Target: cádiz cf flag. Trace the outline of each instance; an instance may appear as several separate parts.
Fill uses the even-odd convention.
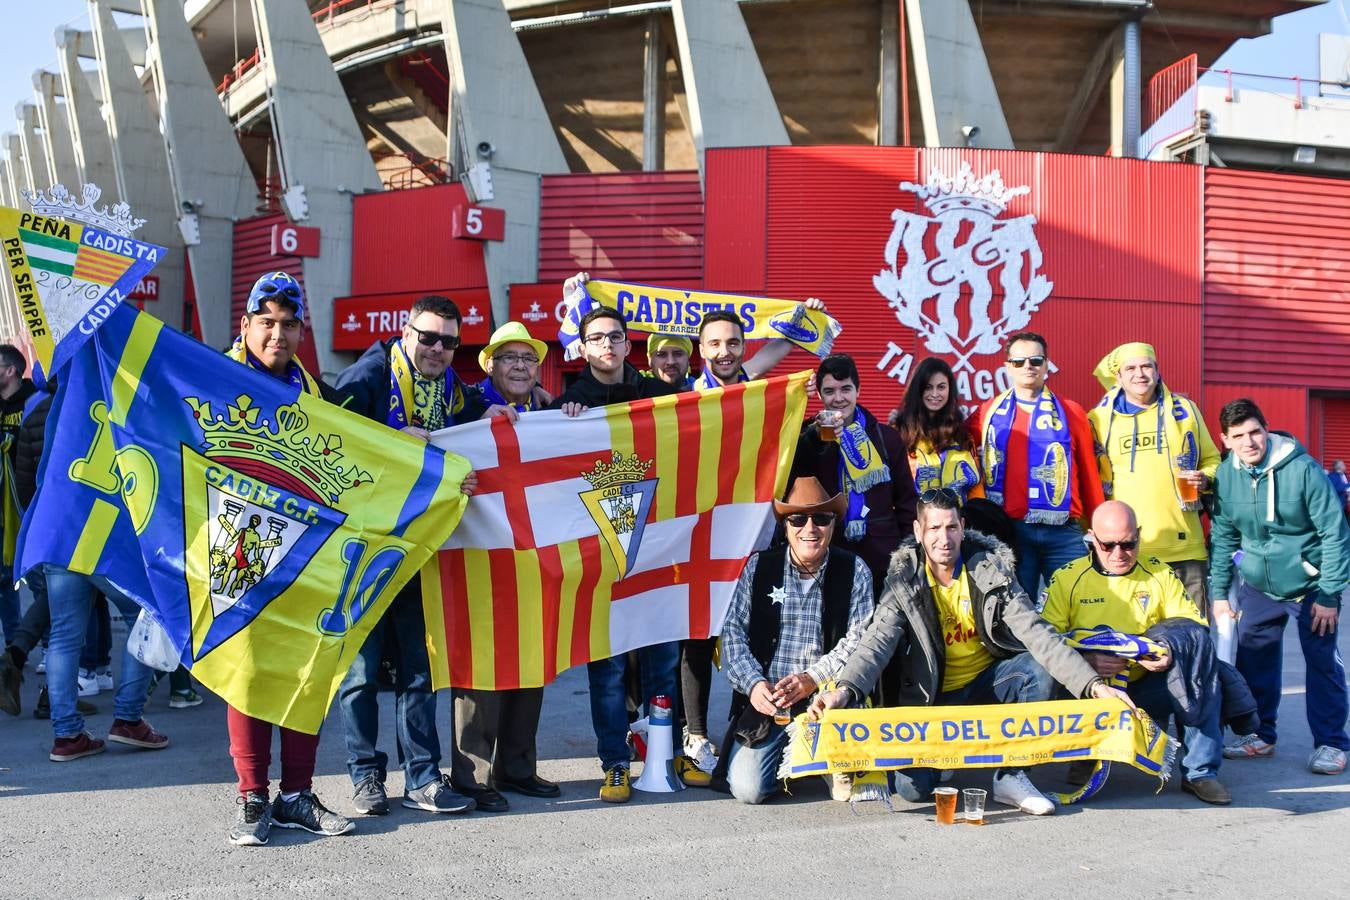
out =
[[[766,545],[773,531],[772,500],[782,495],[805,408],[807,371],[793,375],[593,409],[574,419],[555,412],[524,413],[514,425],[501,416],[436,433],[432,442],[469,458],[480,479],[462,522],[422,579],[435,685],[498,690],[545,685],[569,667],[656,643],[717,635],[747,556]]]
[[[402,585],[415,575],[456,526],[465,505],[458,486],[469,469],[465,460],[334,406],[230,359],[121,302],[111,305],[58,372],[60,384],[49,415],[38,493],[26,513],[20,537],[18,572],[46,563],[104,577],[147,610],[180,648],[182,661],[204,685],[249,715],[315,734],[341,680],[367,635]]]

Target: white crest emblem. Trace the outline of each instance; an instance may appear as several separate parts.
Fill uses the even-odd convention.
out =
[[[963,163],[955,178],[933,168],[925,185],[903,182],[899,189],[916,195],[932,217],[897,209],[891,214],[895,224],[883,254],[889,266],[873,277],[873,285],[895,311],[898,320],[922,337],[930,353],[956,356],[953,370],[974,369],[970,357],[1000,352],[1004,338],[1027,325],[1032,314],[1049,295],[1054,285],[1039,272],[1043,259],[1031,215],[999,220],[1011,199],[1030,192],[1027,186],[1007,188],[998,169],[977,180],[968,163]],[[958,307],[964,295],[969,296],[964,325]],[[1002,289],[1002,303],[996,314],[994,303],[995,286]]]

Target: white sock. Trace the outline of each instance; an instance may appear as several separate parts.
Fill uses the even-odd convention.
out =
[[[281,793],[281,799],[285,802],[290,802],[297,798],[300,794],[300,792]]]

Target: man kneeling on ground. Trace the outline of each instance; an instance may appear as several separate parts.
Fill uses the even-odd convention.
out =
[[[811,707],[815,718],[828,709],[860,704],[875,689],[881,706],[945,706],[1048,701],[1060,683],[1075,697],[1117,697],[1133,707],[1125,694],[1110,687],[1039,615],[1016,579],[1013,556],[1008,547],[985,535],[964,529],[958,494],[946,487],[923,492],[918,501],[914,540],[903,543],[892,557],[885,587],[872,619],[838,678],[839,689],[822,693]],[[1055,805],[1033,785],[1023,769],[997,769],[993,781],[994,800],[1033,815],[1052,815]],[[896,792],[911,803],[929,800],[939,774],[935,769],[919,768],[896,772]]]
[[[1156,558],[1139,558],[1140,529],[1133,509],[1121,501],[1108,501],[1096,509],[1092,517],[1091,554],[1056,571],[1047,590],[1043,616],[1057,631],[1066,632],[1076,628],[1107,628],[1127,635],[1145,635],[1169,648],[1160,658],[1131,661],[1109,654],[1084,650],[1083,656],[1099,675],[1113,678],[1124,671],[1129,679],[1128,694],[1163,727],[1174,713],[1183,726],[1182,789],[1209,804],[1231,804],[1230,792],[1216,779],[1222,756],[1221,696],[1208,626],[1174,570]],[[1069,781],[1081,783],[1086,780],[1085,763],[1071,766]],[[1173,691],[1172,669],[1189,683],[1184,691]]]

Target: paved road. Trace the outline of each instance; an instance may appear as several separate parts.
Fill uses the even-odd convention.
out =
[[[30,717],[40,678],[30,673],[24,688],[25,716],[0,719],[0,897],[430,896],[674,896],[897,895],[1044,897],[1099,894],[1343,897],[1350,878],[1350,779],[1312,776],[1304,767],[1310,743],[1304,718],[1301,661],[1293,633],[1288,636],[1280,753],[1275,759],[1228,764],[1221,774],[1237,799],[1230,808],[1206,808],[1171,784],[1160,795],[1135,771],[1120,772],[1092,803],[1042,820],[995,808],[986,828],[939,828],[930,807],[898,802],[895,813],[869,803],[858,813],[828,800],[819,782],[802,782],[796,796],[753,809],[703,789],[672,795],[638,795],[625,807],[600,804],[584,672],[574,669],[548,688],[540,737],[541,773],[562,783],[564,795],[555,802],[512,797],[510,813],[441,817],[397,808],[386,818],[360,819],[355,835],[333,839],[277,829],[264,849],[231,848],[225,841],[235,797],[222,704],[213,698],[194,710],[169,710],[164,685],[146,713],[173,740],[169,748],[154,753],[116,746],[100,756],[65,764],[50,763],[51,727]],[[335,710],[322,736],[316,790],[331,807],[350,813],[340,718]],[[90,728],[101,737],[111,723],[111,696],[103,694]],[[957,786],[989,786],[988,771],[957,773]],[[1034,772],[1043,787],[1054,787],[1065,767],[1048,765]],[[721,682],[714,696],[714,721],[725,715],[727,690]],[[389,792],[402,791],[401,774],[390,774]],[[441,703],[442,735],[448,735],[448,703]],[[384,733],[392,734],[386,695]]]

